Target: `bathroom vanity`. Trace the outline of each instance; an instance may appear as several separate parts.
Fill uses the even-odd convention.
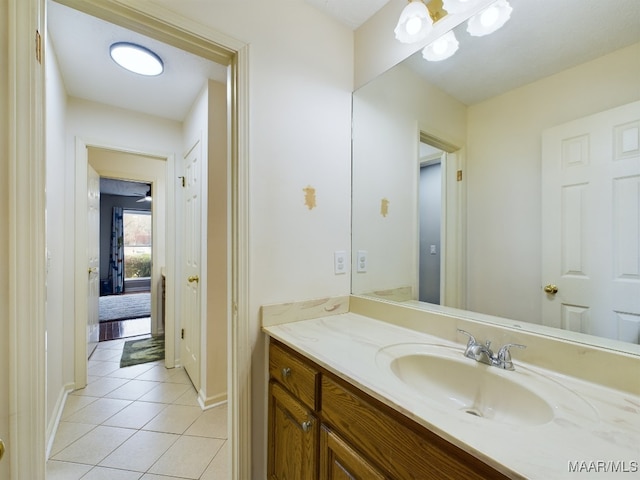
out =
[[[452,311],[433,312],[362,298],[353,297],[341,300],[342,306],[318,302],[263,307],[263,328],[269,337],[269,417],[268,470],[270,479],[422,478],[560,478],[582,473],[640,472],[640,358],[619,354],[497,326],[490,326],[452,315]],[[483,340],[492,339],[496,348],[506,343],[524,343],[528,348],[513,351],[513,371],[486,365],[464,356],[467,337],[457,331],[461,328]],[[593,369],[594,381],[588,372],[572,372],[571,355],[593,358],[594,362],[605,362],[611,369],[610,384]],[[565,366],[553,370],[544,363],[549,356]],[[618,384],[616,369],[626,371]]]

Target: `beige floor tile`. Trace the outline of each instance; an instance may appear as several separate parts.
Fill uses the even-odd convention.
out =
[[[106,398],[111,398],[131,400],[136,400],[160,384],[158,382],[139,380],[129,380],[128,382],[105,395]]]
[[[81,479],[84,480],[139,480],[143,473],[133,471],[108,468],[99,466],[94,468]]]
[[[118,427],[140,429],[168,406],[166,404],[158,403],[135,401],[116,414],[105,421],[102,425],[114,426]]]
[[[168,369],[161,365],[155,365],[145,372],[136,377],[139,380],[164,381],[166,381],[174,374],[173,369]]]
[[[198,437],[181,436],[157,462],[149,469],[149,473],[181,477],[192,479],[199,479],[211,461],[224,443],[223,440]]]
[[[67,396],[63,410],[61,418],[63,420],[68,417],[72,415],[83,408],[99,399],[99,397],[96,397],[72,394]]]
[[[179,477],[168,476],[162,475],[157,475],[148,473],[142,476],[140,480],[190,480],[192,479],[188,479]]]
[[[115,371],[120,368],[119,361],[89,361],[88,364],[88,370],[87,368],[88,375],[104,376]]]
[[[107,349],[96,349],[89,359],[91,361],[119,361],[121,357],[121,352],[117,350]]]
[[[62,462],[62,461],[49,460],[46,465],[46,480],[78,480],[92,468],[90,465],[83,465],[75,463]]]
[[[77,396],[86,395],[96,397],[101,397],[125,384],[128,380],[124,379],[107,377],[98,377],[97,379],[87,385],[85,388],[74,391],[72,395]]]
[[[179,383],[191,385],[192,383],[189,377],[184,368],[175,368],[170,370],[171,374],[167,381],[171,383]]]
[[[53,460],[65,461],[92,465],[96,465],[105,458],[136,432],[135,430],[103,426],[99,426],[88,433],[54,456]]]
[[[230,478],[230,474],[228,466],[228,457],[229,453],[228,446],[228,442],[225,442],[200,478],[200,480],[227,480]]]
[[[152,420],[143,427],[144,430],[179,434],[183,434],[203,413],[199,406],[169,405]]]
[[[107,376],[111,377],[133,379],[155,367],[153,363],[145,363],[143,364],[133,365],[133,366],[121,368],[110,373]]]
[[[204,411],[184,434],[194,436],[200,436],[213,438],[228,439],[227,419],[228,412],[227,403]]]
[[[73,414],[65,418],[65,421],[70,422],[82,423],[98,425],[100,424],[123,409],[131,403],[131,401],[127,400],[104,398],[100,398]]]
[[[138,431],[130,438],[100,463],[100,466],[112,467],[115,468],[142,472],[146,472],[180,437],[176,435],[156,432]]]
[[[53,444],[51,448],[50,457],[55,455],[92,430],[97,427],[96,425],[61,421],[58,426]]]
[[[186,391],[186,392],[173,402],[174,404],[194,406],[199,406],[198,397],[197,393],[194,389],[190,389]]]
[[[140,401],[146,401],[164,403],[172,403],[187,391],[193,388],[189,385],[176,383],[161,383],[151,391],[139,398]]]

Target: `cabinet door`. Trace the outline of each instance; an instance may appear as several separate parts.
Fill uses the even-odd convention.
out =
[[[269,423],[268,478],[272,480],[315,480],[317,473],[317,461],[319,428],[318,423],[311,411],[290,394],[278,383],[270,381]]]
[[[387,478],[337,435],[326,427],[324,425],[321,430],[320,445],[320,480],[383,480]]]

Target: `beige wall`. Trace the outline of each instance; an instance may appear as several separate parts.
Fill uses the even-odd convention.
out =
[[[208,81],[208,147],[207,268],[207,320],[206,324],[207,368],[205,381],[206,387],[205,395],[209,405],[227,400],[227,329],[229,297],[228,278],[230,253],[229,248],[229,186],[227,180],[228,169],[227,140],[227,94],[226,85],[216,82]]]
[[[0,220],[5,226],[9,218],[9,207],[11,200],[9,187],[8,112],[8,49],[7,34],[9,26],[8,9],[8,0],[0,0],[0,112],[3,112],[0,116]],[[5,333],[0,336],[0,365],[9,365],[9,306],[8,285],[9,273],[9,262],[5,260],[10,258],[9,243],[9,233],[7,228],[0,228],[0,258],[6,259],[0,262],[0,331]],[[9,383],[9,368],[0,368],[0,438],[7,442],[9,438],[9,391],[7,387]],[[0,478],[9,478],[9,461],[6,457],[0,463]]]
[[[46,317],[47,339],[47,442],[51,445],[58,413],[62,407],[62,403],[66,391],[71,389],[73,384],[73,357],[67,353],[73,351],[73,310],[66,299],[73,298],[73,283],[67,284],[61,280],[64,276],[65,269],[74,264],[74,256],[66,257],[66,241],[69,233],[64,228],[65,220],[70,211],[65,204],[65,192],[70,185],[65,184],[67,167],[65,145],[65,122],[67,103],[67,96],[59,69],[57,58],[51,44],[47,41],[46,82],[47,86],[46,103],[46,194],[47,250],[48,263],[47,274],[47,294]]]
[[[416,296],[419,260],[417,248],[413,247],[417,241],[419,155],[418,148],[420,130],[459,147],[464,146],[466,134],[466,106],[435,87],[425,82],[407,67],[399,65],[362,87],[353,96],[353,153],[352,234],[353,250],[368,251],[368,269],[366,273],[354,273],[352,283],[352,292],[361,293],[411,286]],[[381,212],[382,199],[388,200],[388,213],[384,217]]]
[[[636,44],[600,58],[506,93],[470,107],[468,111],[468,147],[467,172],[468,216],[468,309],[524,321],[540,323],[541,227],[541,189],[540,182],[541,134],[544,129],[640,99],[640,44]]]

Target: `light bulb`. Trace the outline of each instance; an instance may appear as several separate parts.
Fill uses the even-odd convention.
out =
[[[419,17],[414,17],[409,19],[406,23],[405,28],[406,32],[410,35],[414,35],[419,32],[422,26],[422,21]]]
[[[485,27],[489,27],[493,25],[498,20],[499,16],[499,11],[495,6],[491,6],[480,14],[480,20],[481,24]]]

